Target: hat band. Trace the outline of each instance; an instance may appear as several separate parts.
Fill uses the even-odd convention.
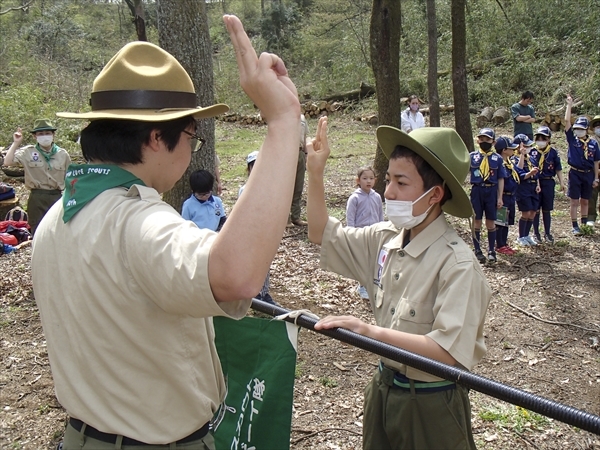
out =
[[[117,109],[151,109],[156,110],[170,108],[178,109],[193,108],[197,108],[196,93],[169,91],[141,90],[118,90],[116,91],[102,91],[91,94],[90,104],[93,111]]]

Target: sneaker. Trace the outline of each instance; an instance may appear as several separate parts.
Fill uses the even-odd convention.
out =
[[[496,255],[494,251],[490,251],[489,253],[488,251],[488,255],[487,259],[488,263],[492,263],[492,264],[497,262],[497,260]]]
[[[540,244],[543,242],[540,234],[536,233],[534,237],[535,242],[539,245]]]
[[[357,287],[357,291],[362,299],[369,300],[369,295],[365,287],[361,285]]]
[[[538,245],[538,244],[535,239],[530,236],[525,236],[524,239],[525,239],[529,242],[530,246],[534,246]]]
[[[582,233],[579,227],[577,226],[572,229],[572,233],[574,236],[578,236],[582,234]]]
[[[520,246],[525,247],[531,246],[531,243],[524,237],[519,237],[517,240],[517,244]]]
[[[554,239],[552,235],[550,234],[545,234],[545,238],[546,242],[553,244],[554,243]]]
[[[505,248],[507,252],[506,254],[510,256],[512,256],[516,254],[517,252],[513,249],[507,245]]]
[[[507,246],[503,246],[496,249],[497,254],[498,253],[508,255],[508,248]]]
[[[586,223],[586,225],[590,227],[594,227],[595,226],[595,222],[592,220],[588,220]]]
[[[481,250],[476,250],[475,253],[475,255],[477,259],[480,263],[485,263],[486,259],[486,258],[483,254]]]
[[[293,219],[292,221],[293,225],[298,226],[307,226],[308,224],[309,223],[305,221],[300,219]]]

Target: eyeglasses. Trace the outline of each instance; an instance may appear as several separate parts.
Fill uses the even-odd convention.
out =
[[[183,132],[191,137],[190,144],[192,150],[192,154],[200,150],[203,146],[205,142],[205,140],[201,138],[201,137],[194,133],[192,133],[186,130],[183,130]]]

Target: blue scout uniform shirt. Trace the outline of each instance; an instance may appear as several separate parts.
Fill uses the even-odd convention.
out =
[[[193,221],[199,228],[205,228],[216,232],[221,218],[226,216],[222,201],[219,197],[211,195],[206,201],[202,202],[199,200],[193,194],[183,203],[182,216],[184,219]]]
[[[487,152],[487,157],[490,171],[489,176],[485,181],[480,171],[480,167],[483,160],[484,156],[479,150],[470,153],[470,158],[471,162],[470,167],[470,182],[475,185],[484,184],[490,184],[497,185],[499,178],[506,178],[506,174],[502,157],[493,151]]]
[[[529,180],[529,179],[525,180],[525,177],[530,170],[529,170],[527,166],[527,162],[525,160],[524,167],[523,169],[522,169],[518,167],[518,164],[520,157],[517,155],[511,157],[511,162],[512,160],[513,165],[519,176],[520,180],[520,184]]]
[[[590,137],[586,143],[585,143],[574,135],[572,127],[565,132],[568,145],[568,150],[567,154],[568,164],[573,167],[580,170],[594,170],[594,162],[600,160],[600,148],[598,142]],[[584,155],[584,148],[587,143],[587,148]]]
[[[521,181],[526,183],[536,181],[540,176],[540,172],[526,179],[523,177],[535,167],[539,167],[539,155],[537,149],[533,148],[530,152],[529,155],[525,154],[523,168],[519,169],[517,166],[520,156],[518,155],[513,156],[513,163],[518,170],[522,170],[523,174],[521,177]]]
[[[505,193],[514,194],[518,188],[519,182],[524,176],[523,170],[518,168],[511,159],[513,163],[513,167],[517,174],[519,181],[515,180],[510,169],[506,166],[506,162],[504,165],[506,175],[504,178],[504,187],[503,192]]]
[[[542,163],[543,167],[538,166],[540,170],[539,174],[541,178],[551,178],[555,176],[557,171],[562,171],[562,167],[560,157],[556,149],[550,146],[548,146],[544,149],[548,151],[544,154],[542,150],[535,148],[531,151],[532,156],[535,152],[535,157],[539,164],[543,154],[544,158]]]

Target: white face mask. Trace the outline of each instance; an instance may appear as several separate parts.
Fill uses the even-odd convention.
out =
[[[53,136],[51,135],[40,135],[42,136],[37,136],[36,139],[39,145],[43,147],[48,147],[52,144],[53,140]]]
[[[540,149],[542,149],[546,147],[547,145],[547,141],[536,141],[536,146]]]
[[[595,135],[600,137],[600,127],[595,127],[594,130]]]
[[[575,136],[579,138],[580,138],[584,137],[587,133],[586,130],[582,129],[574,129],[573,131]]]
[[[398,228],[403,228],[410,229],[416,227],[424,221],[433,206],[432,204],[423,214],[417,216],[413,216],[413,205],[434,189],[433,187],[432,187],[413,202],[409,201],[391,200],[385,199],[386,207],[386,213],[389,220]]]

